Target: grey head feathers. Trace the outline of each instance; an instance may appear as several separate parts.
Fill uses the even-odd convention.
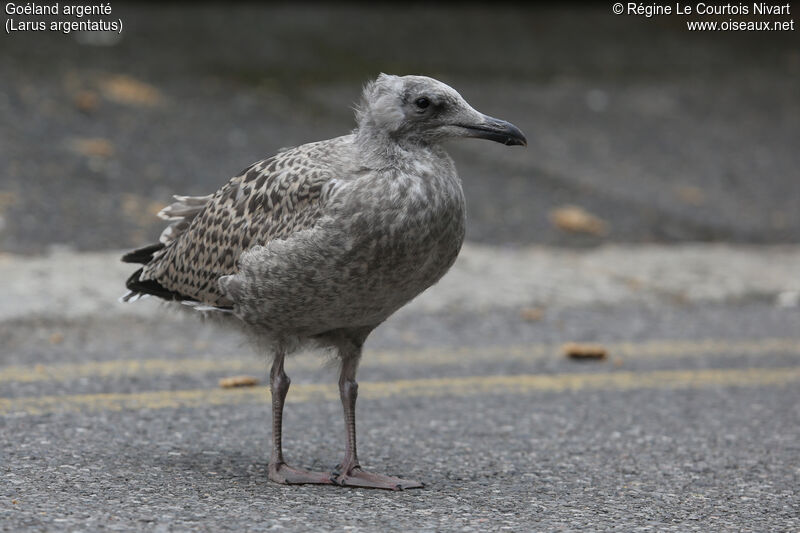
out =
[[[397,76],[381,74],[378,78],[365,86],[361,102],[357,107],[356,117],[358,124],[357,134],[364,145],[379,143],[386,145],[397,143],[401,145],[416,144],[436,144],[448,139],[463,137],[480,137],[510,145],[517,144],[524,145],[528,142],[519,129],[507,122],[482,114],[471,107],[458,92],[448,85],[428,77],[420,76]]]

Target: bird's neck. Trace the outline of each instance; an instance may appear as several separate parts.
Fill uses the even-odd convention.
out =
[[[363,166],[376,169],[393,167],[395,168],[404,166],[404,163],[412,163],[421,156],[430,157],[442,152],[438,147],[410,138],[394,135],[369,123],[362,123],[353,133],[354,141]]]

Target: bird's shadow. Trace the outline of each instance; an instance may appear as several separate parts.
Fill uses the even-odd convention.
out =
[[[188,476],[198,481],[205,481],[212,485],[221,481],[226,483],[235,482],[240,486],[259,485],[280,486],[269,481],[268,476],[268,453],[248,453],[238,450],[220,448],[213,450],[192,450],[150,455],[148,460],[144,467],[150,466],[168,476],[174,475],[184,477]],[[313,459],[301,467],[321,471],[332,471],[335,465],[326,463],[317,459]]]

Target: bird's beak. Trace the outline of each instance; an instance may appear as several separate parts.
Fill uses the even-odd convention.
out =
[[[508,122],[485,115],[481,115],[481,120],[475,123],[469,124],[459,124],[458,126],[465,130],[465,136],[486,139],[501,143],[509,146],[516,145],[527,146],[527,139],[520,129]]]

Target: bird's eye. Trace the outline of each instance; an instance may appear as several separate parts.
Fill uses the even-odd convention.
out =
[[[415,100],[415,105],[420,109],[424,109],[428,108],[430,104],[430,100],[429,99],[424,97],[419,98]]]

